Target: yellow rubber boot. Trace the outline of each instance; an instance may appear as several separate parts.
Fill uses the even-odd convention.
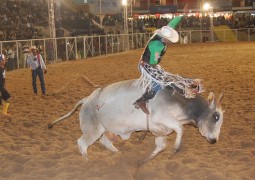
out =
[[[2,114],[8,116],[10,115],[8,113],[7,114],[10,103],[6,102],[3,103],[3,107]]]

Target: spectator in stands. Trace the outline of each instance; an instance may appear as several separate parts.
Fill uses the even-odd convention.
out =
[[[3,31],[0,30],[0,41],[3,41],[4,39],[4,35]]]
[[[31,52],[28,56],[27,59],[27,63],[30,68],[32,72],[32,84],[33,90],[35,95],[37,95],[37,88],[36,81],[37,75],[39,78],[41,87],[42,95],[46,95],[46,90],[44,80],[44,74],[48,73],[47,72],[46,66],[42,56],[38,51],[38,50],[35,45],[31,47]]]
[[[11,97],[5,86],[5,76],[6,68],[5,70],[6,62],[6,58],[4,54],[0,54],[0,105],[3,104],[2,113],[2,114],[6,116],[11,116],[8,113],[8,109],[10,104],[9,102],[9,98]],[[3,103],[1,103],[1,100],[3,100]]]
[[[113,33],[114,33],[112,28],[110,28],[108,32],[108,35],[113,35]]]
[[[36,39],[38,39],[38,30],[39,29],[35,28],[33,33],[34,33],[33,37]]]
[[[16,33],[13,31],[11,31],[9,38],[11,40],[16,40]]]
[[[39,29],[38,32],[38,38],[43,38],[43,34],[42,29]]]
[[[1,40],[10,40],[31,39],[33,35],[33,30],[35,26],[44,26],[48,19],[47,8],[47,2],[46,4],[41,1],[25,0],[27,1],[6,1],[0,5],[2,8],[0,12],[0,29],[3,33],[2,38],[0,37]],[[32,10],[33,8],[34,13],[30,13],[31,8]],[[40,39],[39,33],[38,31],[38,35]],[[24,36],[25,33],[28,36]]]
[[[119,29],[117,27],[116,32],[116,34],[119,35],[120,33]]]

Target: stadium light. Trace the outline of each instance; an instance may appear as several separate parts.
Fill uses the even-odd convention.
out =
[[[122,4],[123,6],[127,6],[127,0],[122,0]]]
[[[203,5],[203,9],[206,11],[210,12],[210,24],[211,36],[211,40],[213,43],[214,39],[213,24],[213,15],[214,17],[213,10],[213,6],[211,4],[207,3],[206,3]]]
[[[206,3],[203,5],[203,9],[206,11],[210,10],[211,6],[209,3]]]

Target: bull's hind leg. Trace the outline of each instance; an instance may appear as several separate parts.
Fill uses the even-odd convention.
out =
[[[88,146],[85,139],[87,138],[83,135],[77,140],[77,141],[79,149],[83,157],[84,157],[88,160],[87,154],[87,150]]]
[[[99,127],[92,130],[94,131],[90,131],[89,133],[83,133],[83,134],[77,141],[80,151],[83,157],[85,157],[88,161],[87,148],[91,145],[95,142],[95,141],[101,137],[105,130],[103,127],[99,128]]]
[[[101,141],[99,142],[105,146],[105,147],[111,151],[116,152],[120,151],[115,147],[114,146],[107,136],[104,134],[103,134],[99,141]]]

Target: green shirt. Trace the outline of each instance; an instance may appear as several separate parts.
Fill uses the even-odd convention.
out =
[[[161,59],[162,55],[162,51],[163,53],[166,49],[166,47],[160,40],[156,40],[154,41],[150,41],[148,45],[149,51],[150,51],[150,55],[149,64],[154,65],[158,64],[160,59]]]

